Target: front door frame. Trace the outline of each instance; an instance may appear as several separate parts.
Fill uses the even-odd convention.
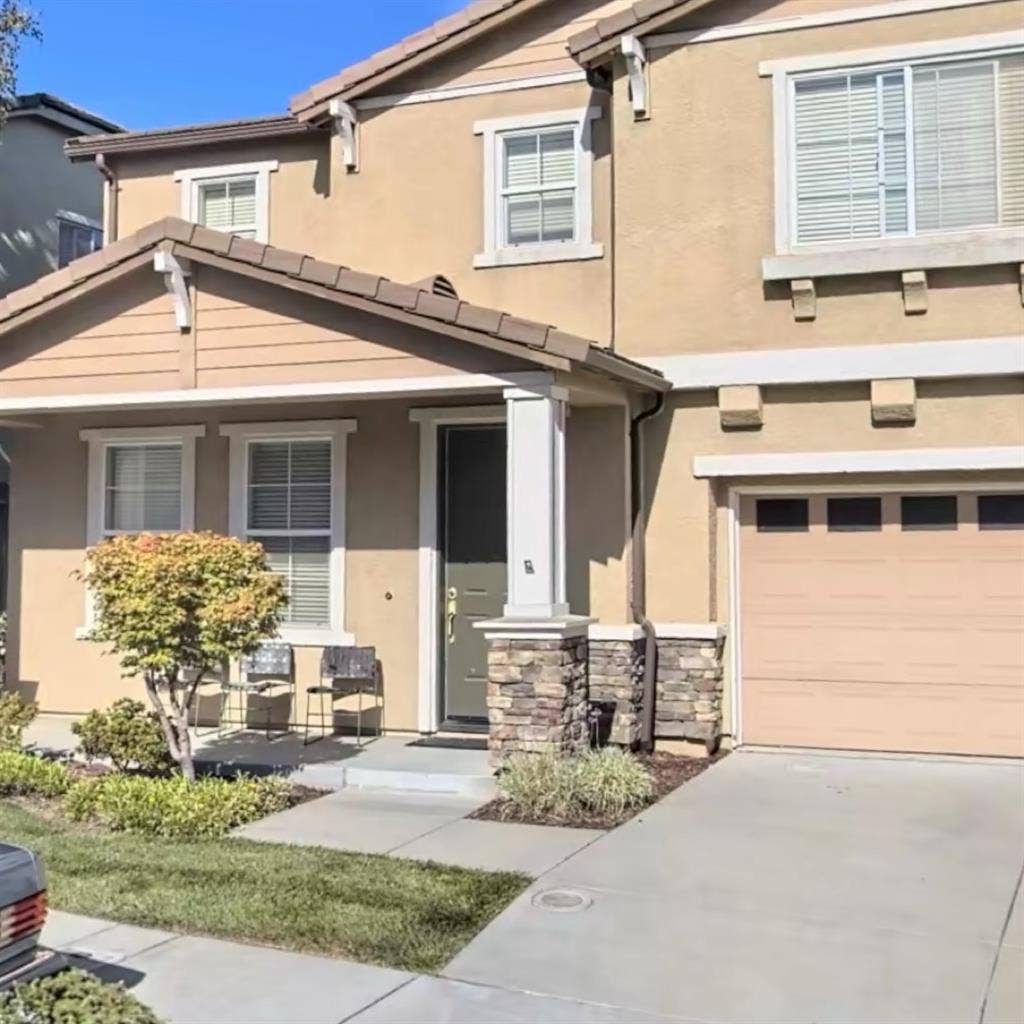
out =
[[[435,733],[440,728],[440,659],[438,622],[441,551],[439,512],[438,431],[439,426],[475,424],[499,425],[506,423],[506,409],[504,404],[411,409],[410,420],[420,425],[419,464],[418,650],[418,671],[419,677],[417,727],[421,733]]]

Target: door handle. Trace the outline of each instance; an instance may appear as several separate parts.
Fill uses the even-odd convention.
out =
[[[458,593],[456,588],[452,587],[447,590],[446,617],[446,630],[448,643],[453,644],[455,639],[454,634],[455,619],[457,614],[457,601]]]

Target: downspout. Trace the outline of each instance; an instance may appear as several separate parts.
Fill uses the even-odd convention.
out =
[[[118,196],[117,179],[112,169],[108,166],[102,153],[96,153],[95,158],[95,165],[105,180],[107,200],[104,211],[105,219],[103,244],[107,245],[117,240],[118,210]]]
[[[643,424],[663,411],[665,403],[665,393],[658,393],[654,404],[631,419],[630,430],[631,504],[631,576],[630,599],[631,612],[634,622],[640,626],[645,639],[642,687],[641,745],[647,752],[654,748],[654,733],[657,671],[657,646],[654,626],[646,616],[646,509],[644,467],[645,458]]]

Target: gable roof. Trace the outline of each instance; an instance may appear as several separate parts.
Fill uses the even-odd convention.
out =
[[[434,58],[452,50],[524,13],[553,0],[476,0],[465,7],[318,82],[290,99],[289,110],[301,120],[314,120],[326,114],[328,101],[333,98],[349,100]]]
[[[629,386],[656,391],[667,391],[671,386],[660,372],[618,355],[601,346],[548,325],[470,303],[437,291],[435,277],[416,284],[402,284],[381,276],[327,263],[306,255],[223,233],[172,216],[151,224],[0,299],[0,336],[151,262],[157,248],[198,263],[214,266],[375,315],[555,369],[585,368]]]
[[[567,45],[570,55],[584,67],[600,63],[616,48],[620,36],[626,33],[638,35],[650,33],[666,26],[682,15],[707,6],[716,0],[638,0],[630,6],[605,18],[600,19],[593,25],[569,38]]]

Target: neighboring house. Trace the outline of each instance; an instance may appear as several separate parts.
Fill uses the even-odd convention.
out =
[[[0,303],[0,414],[38,427],[12,431],[12,677],[48,711],[81,712],[126,692],[112,660],[86,640],[88,597],[72,576],[87,545],[120,531],[207,528],[261,540],[293,596],[282,636],[297,646],[298,713],[325,643],[374,645],[383,669],[384,727],[412,732],[488,727],[495,751],[577,748],[584,740],[587,699],[614,709],[613,737],[628,741],[649,728],[665,746],[751,743],[1011,755],[1024,753],[1024,353],[1021,282],[1024,253],[1024,5],[1018,0],[499,0],[477,3],[294,97],[288,115],[72,140],[72,161],[103,159],[117,177],[105,210],[118,240]]]
[[[65,141],[74,137],[122,130],[120,126],[47,93],[17,96],[0,131],[0,297],[27,284],[102,246],[103,177],[93,164],[70,164],[63,152]]]

